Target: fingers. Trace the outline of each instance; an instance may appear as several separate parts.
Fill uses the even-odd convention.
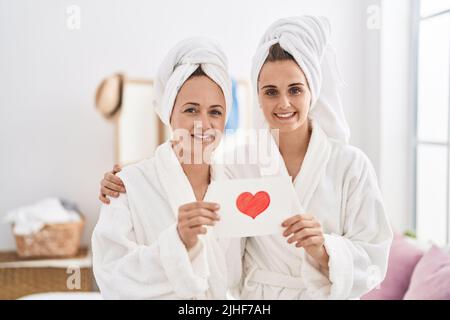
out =
[[[314,216],[313,216],[309,214],[303,214],[299,215],[295,215],[285,220],[282,224],[283,227],[288,227],[293,224],[301,220],[315,220]]]
[[[119,195],[120,187],[119,187],[104,179],[101,182],[101,192],[105,195],[116,197]]]
[[[178,231],[180,235],[180,237],[182,241],[188,249],[190,248],[196,243],[198,235],[207,233],[207,228],[202,225],[194,227],[191,228],[184,225],[178,225]]]
[[[115,164],[113,168],[113,172],[114,174],[120,172],[121,170],[121,168],[119,164]]]
[[[312,236],[296,243],[295,247],[302,247],[317,246],[322,245],[324,244],[324,240],[323,236]]]
[[[289,243],[298,242],[303,240],[308,237],[317,236],[322,236],[322,232],[321,228],[306,228],[296,233],[286,241]]]
[[[113,173],[109,172],[107,172],[104,177],[104,178],[101,182],[101,194],[99,198],[103,203],[109,204],[109,199],[105,197],[108,196],[116,198],[119,196],[119,192],[123,192],[122,193],[126,192],[126,190],[122,181],[119,177],[116,177]],[[103,200],[107,199],[108,203]]]
[[[125,192],[125,188],[121,186],[108,181],[104,179],[101,182],[101,186],[105,188],[109,189],[113,191],[120,192]]]
[[[109,189],[105,187],[101,187],[101,194],[104,194],[102,195],[107,196],[115,198],[119,197],[119,193],[110,189]]]
[[[301,216],[299,215],[295,215],[285,220],[282,224],[283,227],[288,227],[297,222],[301,220]]]
[[[194,209],[198,209],[203,208],[211,211],[215,211],[219,209],[220,207],[220,205],[216,203],[209,202],[197,201],[198,202],[194,202],[183,205],[178,209],[181,211],[190,211]]]
[[[183,223],[185,223],[186,227],[193,228],[206,225],[213,226],[215,225],[217,220],[215,219],[205,217],[201,216],[197,216],[199,217],[192,218]]]
[[[200,227],[191,228],[190,231],[191,235],[193,236],[201,234],[205,234],[207,233],[207,229],[204,227],[202,226],[198,226]]]
[[[111,203],[110,202],[110,201],[105,195],[101,194],[99,195],[99,199],[102,203],[107,204]]]
[[[216,221],[220,219],[219,215],[216,212],[212,211],[202,208],[198,209],[196,209],[189,211],[180,211],[179,220],[181,222],[186,222],[192,219],[194,219],[198,217],[202,217],[207,218],[211,220],[216,220]]]
[[[288,237],[287,242],[290,243],[296,243],[295,246],[298,247],[307,247],[313,245],[323,245],[324,241],[323,231],[320,223],[316,220],[314,216],[310,214],[304,214],[300,215],[296,215],[285,220],[281,225],[287,229],[283,232],[283,236]],[[290,237],[288,236],[293,235]]]
[[[105,174],[105,176],[103,180],[105,180],[111,183],[115,184],[119,186],[124,187],[123,181],[118,177],[114,174],[110,172],[109,172]]]
[[[299,220],[286,229],[283,233],[283,236],[287,237],[288,236],[299,231],[304,228],[309,228],[320,227],[320,223],[314,220]]]
[[[195,243],[198,235],[207,233],[207,228],[204,226],[215,226],[216,221],[220,219],[219,215],[215,211],[219,209],[219,205],[215,203],[205,202],[195,202],[193,203],[189,203],[184,205],[179,208],[178,223],[178,229],[182,240],[186,247],[189,248]]]

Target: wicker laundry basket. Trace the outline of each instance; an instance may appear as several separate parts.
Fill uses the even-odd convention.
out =
[[[81,219],[78,221],[68,223],[54,224],[47,224],[41,230],[34,234],[30,235],[18,235],[14,234],[15,238],[18,256],[22,258],[42,258],[46,257],[51,258],[61,258],[72,257],[77,255],[80,246],[80,242],[84,227],[85,221],[84,216],[80,214]]]

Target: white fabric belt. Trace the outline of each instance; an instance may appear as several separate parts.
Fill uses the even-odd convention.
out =
[[[248,288],[253,286],[247,284],[250,281],[262,284],[285,288],[301,290],[299,289],[306,289],[303,279],[299,277],[295,277],[275,272],[259,269],[253,269],[248,275],[245,280],[244,287]]]

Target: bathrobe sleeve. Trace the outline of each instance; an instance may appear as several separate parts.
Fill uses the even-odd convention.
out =
[[[177,232],[176,223],[161,232],[155,241],[149,245],[138,245],[134,231],[126,194],[121,194],[119,198],[111,200],[111,204],[102,206],[100,217],[92,236],[93,266],[95,277],[103,297],[107,299],[185,299],[203,297],[208,287],[208,270],[205,251],[201,238],[197,245],[188,253]]]
[[[353,163],[344,181],[343,192],[343,234],[325,234],[325,247],[329,256],[329,278],[332,284],[330,294],[332,299],[345,299],[358,298],[374,288],[384,279],[387,270],[389,251],[393,235],[388,219],[385,212],[381,195],[374,170],[368,158],[361,152]]]

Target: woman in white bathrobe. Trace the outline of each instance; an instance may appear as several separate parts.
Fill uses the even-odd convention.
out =
[[[288,175],[292,177],[296,196],[295,201],[296,215],[284,222],[285,232],[281,235],[248,238],[245,246],[244,265],[244,279],[241,290],[241,299],[340,299],[357,298],[374,288],[385,276],[392,233],[384,208],[375,173],[367,156],[357,148],[348,145],[349,131],[338,94],[339,79],[335,61],[335,55],[330,43],[330,26],[327,19],[315,17],[303,16],[281,19],[271,25],[263,36],[253,60],[252,79],[258,104],[255,116],[257,127],[275,130],[279,137],[270,141],[276,152],[271,158],[275,166],[256,165],[252,170],[238,166],[229,167],[229,177],[235,178],[275,175]]]
[[[228,248],[234,242],[218,241],[207,234],[206,226],[213,226],[219,218],[217,213],[218,205],[202,201],[213,173],[209,164],[211,153],[218,143],[225,125],[226,111],[231,101],[230,91],[231,82],[227,72],[227,62],[222,50],[214,43],[204,38],[194,38],[183,41],[170,51],[162,64],[156,77],[155,94],[156,109],[162,121],[174,130],[174,139],[158,147],[153,157],[123,168],[118,175],[127,191],[107,205],[102,206],[100,216],[92,236],[93,266],[95,277],[103,297],[109,299],[190,299],[202,298],[225,299],[227,289],[237,285],[240,279],[241,261],[239,241],[235,251]]]
[[[252,178],[273,175],[288,175],[292,177],[296,194],[292,196],[296,210],[295,215],[286,221],[284,234],[247,238],[243,259],[244,271],[241,288],[241,299],[340,299],[357,298],[369,291],[382,281],[386,273],[389,250],[392,239],[392,233],[384,208],[375,173],[369,159],[358,149],[348,145],[349,133],[337,91],[339,83],[333,50],[329,42],[330,28],[328,21],[322,18],[305,16],[282,19],[274,23],[264,34],[254,58],[252,78],[258,104],[255,110],[256,128],[275,130],[279,137],[268,141],[276,152],[272,156],[272,164],[227,165],[227,178]],[[113,173],[109,173],[103,183],[112,180]],[[111,194],[111,190],[102,187],[102,194]],[[244,152],[252,152],[246,144]]]

